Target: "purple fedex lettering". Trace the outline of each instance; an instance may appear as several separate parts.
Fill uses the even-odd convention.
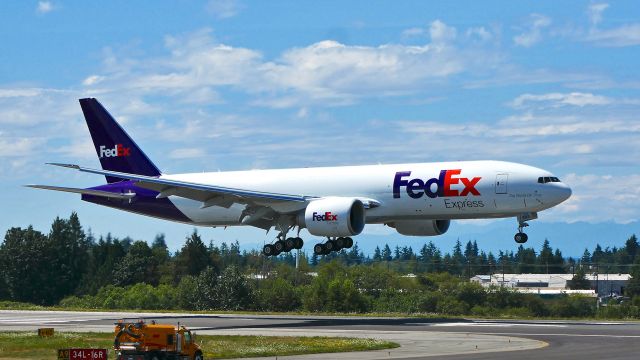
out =
[[[317,212],[314,212],[312,216],[313,221],[337,221],[337,215],[333,214],[331,213],[333,212],[326,212],[322,214],[318,214]]]
[[[444,197],[451,197],[466,196],[470,194],[474,196],[480,196],[480,192],[475,187],[482,177],[466,178],[458,177],[461,173],[461,169],[453,169],[451,170],[441,170],[438,178],[432,178],[426,181],[416,178],[409,180],[405,179],[411,175],[411,171],[406,171],[396,172],[393,185],[393,198],[400,198],[400,188],[405,187],[408,196],[415,199],[419,199],[426,194],[429,198]],[[465,188],[461,191],[450,188],[452,185],[456,185],[461,183]],[[435,191],[433,188],[435,183]]]

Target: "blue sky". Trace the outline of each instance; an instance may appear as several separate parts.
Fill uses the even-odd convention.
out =
[[[87,96],[98,97],[165,173],[179,172],[474,159],[494,159],[521,162],[551,170],[574,188],[574,195],[567,203],[544,213],[531,226],[552,222],[630,223],[640,217],[640,191],[640,9],[635,1],[606,2],[582,1],[480,2],[372,1],[150,1],[101,2],[61,1],[8,1],[0,3],[0,177],[2,186],[0,230],[31,224],[46,232],[53,217],[78,211],[82,222],[96,233],[147,239],[163,231],[174,249],[180,246],[192,227],[122,213],[81,202],[76,196],[21,188],[22,184],[35,183],[89,187],[104,179],[42,165],[48,161],[98,165],[77,100]],[[254,229],[201,229],[207,239],[260,243],[272,237]],[[392,234],[382,227],[369,227],[361,240],[370,241]],[[480,220],[469,225],[486,226],[489,222]]]

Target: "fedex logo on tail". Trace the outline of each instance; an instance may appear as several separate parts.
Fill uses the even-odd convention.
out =
[[[130,149],[131,148],[125,147],[121,144],[117,144],[112,148],[107,148],[104,145],[100,146],[99,151],[99,157],[102,158],[117,157],[121,157],[130,156]]]
[[[475,187],[482,177],[476,177],[472,178],[458,177],[461,173],[461,169],[454,169],[452,170],[441,170],[438,178],[432,178],[425,181],[419,178],[415,178],[410,180],[406,179],[411,175],[411,171],[406,171],[396,172],[393,185],[393,198],[400,198],[400,188],[405,187],[408,195],[412,198],[417,199],[426,194],[429,198],[444,197],[452,197],[473,195],[474,196],[480,196],[480,192]],[[458,184],[464,185],[462,190],[452,189],[452,185]]]
[[[337,215],[333,214],[331,213],[333,212],[325,212],[324,214],[320,214],[314,211],[312,217],[313,221],[337,221]]]

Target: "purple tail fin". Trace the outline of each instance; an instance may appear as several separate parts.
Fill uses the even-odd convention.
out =
[[[79,100],[86,121],[98,156],[102,167],[101,169],[150,176],[158,176],[161,174],[159,170],[122,128],[98,101],[93,98],[85,98]],[[110,183],[121,181],[121,179],[106,176],[107,182]]]

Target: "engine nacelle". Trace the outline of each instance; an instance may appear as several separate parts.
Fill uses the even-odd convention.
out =
[[[359,200],[354,198],[333,197],[323,198],[324,199],[315,200],[308,204],[304,214],[304,219],[299,219],[304,221],[304,225],[312,235],[327,237],[344,237],[357,235],[361,233],[365,224],[365,211],[363,203]]]
[[[395,228],[398,233],[409,236],[435,236],[444,234],[448,229],[450,225],[450,220],[402,220],[400,221],[395,221],[392,223],[388,223],[387,225]]]

